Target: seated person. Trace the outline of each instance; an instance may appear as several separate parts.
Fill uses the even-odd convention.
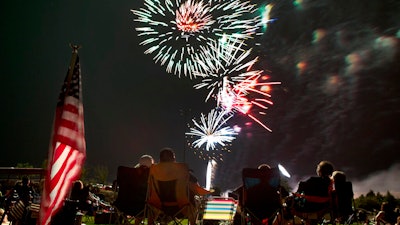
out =
[[[150,168],[154,163],[153,157],[149,155],[143,155],[139,158],[139,162],[133,168],[129,167],[121,166],[118,169],[117,179],[115,184],[118,188],[118,194],[114,204],[118,210],[120,212],[126,215],[133,216],[135,219],[135,224],[141,223],[143,216],[143,209],[145,208],[147,191],[148,180]]]
[[[2,208],[0,208],[0,212],[1,224],[10,224],[10,221],[8,221],[8,217],[6,213],[5,215],[5,210]]]
[[[380,210],[375,217],[376,225],[389,224],[394,224],[396,221],[396,215],[394,211],[394,209],[388,202],[384,202],[381,204],[381,208]]]
[[[239,198],[239,206],[237,210],[237,214],[235,216],[235,221],[238,222],[239,218],[243,211],[251,212],[251,215],[255,217],[251,220],[254,225],[267,220],[270,225],[272,222],[272,216],[281,208],[280,187],[280,174],[278,168],[272,168],[266,164],[261,164],[257,169],[245,168],[243,171],[245,185],[239,187],[234,192]],[[245,174],[251,175],[248,178]],[[259,177],[263,175],[263,179]]]
[[[189,169],[189,173],[190,189],[192,191],[192,195],[204,195],[211,194],[212,192],[207,190],[200,186],[197,179],[194,175],[192,170]],[[176,162],[175,154],[172,149],[168,148],[164,148],[160,153],[160,162]]]
[[[329,198],[333,188],[332,183],[331,176],[333,172],[333,166],[331,162],[325,161],[321,161],[318,165],[316,170],[318,177],[311,177],[305,181],[301,181],[295,194],[295,204],[294,206],[297,211],[310,212],[314,212],[326,207],[330,204],[325,199]],[[301,197],[302,195],[306,196],[310,196],[317,197],[311,200]],[[324,198],[317,198],[322,197]]]
[[[13,222],[11,223],[14,224],[19,224],[23,222],[24,222],[27,217],[29,211],[28,210],[28,206],[32,203],[34,191],[33,187],[31,185],[29,177],[25,176],[24,175],[21,182],[16,183],[16,184],[10,193],[9,200],[7,200],[7,211],[10,210],[8,214],[8,219]],[[15,201],[15,203],[11,202]]]
[[[75,225],[76,216],[78,211],[89,211],[91,206],[88,202],[89,189],[84,188],[84,184],[81,180],[77,180],[73,182],[69,198],[65,199],[64,204],[59,211],[55,214],[50,223],[52,225],[57,225],[61,224],[66,225]]]
[[[243,202],[243,185],[242,185],[238,187],[232,192],[234,197],[238,199],[240,201],[238,202]],[[257,169],[268,170],[272,169],[271,168],[268,164],[262,164],[258,166]]]
[[[344,222],[343,220],[347,219],[352,213],[353,215],[353,199],[354,195],[352,187],[352,183],[347,181],[345,173],[341,171],[334,171],[332,175],[332,177],[334,184],[335,189],[334,192],[334,204],[335,218],[340,222]]]
[[[195,195],[202,195],[210,193],[210,192],[202,188],[196,181],[194,177],[190,178],[190,174],[189,169],[185,163],[180,163],[176,162],[174,150],[168,148],[163,148],[160,152],[160,162],[150,168],[150,174],[153,179],[149,179],[149,191],[148,204],[153,206],[151,210],[162,210],[167,214],[174,214],[178,212],[183,208],[185,209],[181,213],[187,217],[190,224],[195,225],[195,218],[193,214],[195,210]],[[148,224],[154,224],[153,218],[149,218]],[[156,182],[150,182],[152,181],[158,181]]]
[[[147,193],[147,184],[150,167],[154,164],[154,160],[152,156],[148,155],[142,155],[139,160],[139,163],[134,167],[138,169],[138,173],[136,178],[134,179],[138,179],[134,182],[141,184],[138,186],[136,186],[136,195],[132,196],[132,200],[136,203],[143,202],[144,205],[145,201],[145,197]]]
[[[35,192],[32,186],[31,187],[31,182],[29,178],[30,177],[24,176],[21,183],[17,183],[14,188],[14,189],[17,193],[20,200],[25,201],[23,202],[27,205],[33,200],[33,196]]]
[[[82,181],[80,180],[76,180],[73,184],[70,195],[69,200],[70,200],[76,203],[78,210],[88,212],[88,214],[93,215],[94,211],[90,200],[89,199],[89,187],[85,187]]]

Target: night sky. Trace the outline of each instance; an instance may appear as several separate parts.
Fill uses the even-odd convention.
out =
[[[241,167],[254,167],[264,162],[276,167],[281,162],[293,177],[288,181],[295,187],[298,181],[315,173],[315,167],[320,160],[330,160],[337,169],[346,172],[358,194],[367,192],[371,189],[383,193],[389,191],[400,196],[400,135],[400,2],[395,0],[321,0],[287,1],[259,1],[258,4],[275,3],[271,13],[275,20],[258,41],[262,44],[253,49],[259,57],[257,67],[269,75],[272,81],[282,81],[281,85],[273,86],[272,97],[274,104],[268,111],[264,121],[273,131],[269,132],[254,123],[248,126],[242,125],[252,121],[244,116],[235,116],[231,122],[244,127],[230,148],[231,152],[218,164],[213,184],[225,190],[234,188],[240,184]],[[70,43],[82,45],[79,52],[82,71],[83,95],[87,149],[86,167],[108,166],[110,182],[115,178],[118,165],[135,165],[141,154],[152,154],[157,160],[159,149],[167,146],[175,149],[178,160],[188,162],[204,186],[206,162],[199,158],[187,147],[184,134],[188,131],[187,124],[193,118],[209,112],[213,104],[204,102],[207,92],[193,89],[194,80],[165,73],[165,68],[153,62],[151,55],[146,55],[135,30],[134,15],[129,11],[142,6],[143,0],[34,1],[4,0],[0,2],[1,48],[1,94],[3,98],[1,110],[1,149],[0,166],[14,166],[18,163],[29,163],[39,168],[47,157],[52,123],[59,92],[67,71],[71,55]]]

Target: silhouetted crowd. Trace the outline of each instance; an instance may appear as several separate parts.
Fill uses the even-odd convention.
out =
[[[52,219],[51,225],[71,225],[80,224],[82,215],[86,215],[96,217],[101,210],[120,215],[128,214],[135,219],[135,224],[141,223],[146,216],[149,224],[156,224],[158,217],[148,216],[153,214],[144,214],[142,209],[147,205],[151,209],[156,208],[157,215],[164,211],[168,212],[167,208],[160,193],[164,191],[159,188],[166,187],[150,181],[156,178],[168,180],[167,177],[176,175],[178,180],[181,173],[187,177],[188,187],[188,199],[185,204],[191,206],[191,212],[195,212],[197,216],[194,216],[176,205],[179,215],[187,218],[190,224],[194,224],[207,214],[207,202],[218,200],[230,201],[235,206],[231,209],[232,216],[229,220],[231,224],[277,225],[282,224],[307,224],[311,225],[324,223],[351,224],[357,222],[380,225],[385,224],[400,224],[399,206],[383,202],[379,211],[373,218],[367,216],[363,211],[355,209],[352,183],[348,181],[345,172],[335,169],[332,163],[324,160],[319,163],[316,168],[316,175],[299,182],[297,189],[293,192],[288,191],[285,187],[280,170],[263,163],[256,168],[242,168],[242,185],[227,193],[221,193],[217,186],[209,191],[200,186],[196,177],[191,169],[184,163],[176,162],[174,150],[164,147],[160,152],[159,162],[156,163],[151,155],[142,155],[137,164],[131,167],[124,167],[128,171],[139,171],[143,176],[143,180],[137,177],[130,179],[119,174],[113,185],[116,196],[115,201],[106,201],[99,188],[90,185],[86,185],[80,180],[75,181],[72,185],[70,193],[65,200],[63,206]],[[23,177],[21,181],[16,183],[11,189],[2,190],[0,212],[3,224],[30,225],[35,225],[38,220],[40,200],[38,190],[31,183],[28,177]],[[205,224],[214,224],[219,219],[215,221],[201,221]],[[133,204],[139,205],[136,211],[132,209]],[[116,218],[121,222],[124,218]],[[177,192],[178,199],[182,196]],[[172,204],[172,199],[168,204]]]

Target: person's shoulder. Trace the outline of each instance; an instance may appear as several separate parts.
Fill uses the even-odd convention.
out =
[[[189,173],[189,167],[187,163],[181,162],[173,162],[173,164],[177,167],[187,170]]]
[[[306,181],[319,181],[323,179],[322,177],[312,176],[313,177],[309,177]]]
[[[138,172],[135,173],[141,176],[142,175],[146,175],[146,177],[149,173],[150,169],[150,167],[144,166],[143,165],[134,169]]]
[[[150,169],[150,167],[143,165],[139,165],[141,166],[135,167],[136,170],[141,171],[145,171]]]
[[[304,182],[308,183],[313,184],[331,183],[331,179],[328,177],[322,177],[312,176],[314,177],[310,177]]]
[[[322,178],[321,180],[321,177],[317,177],[313,176],[311,177],[310,177],[304,180],[299,182],[299,186],[304,186],[313,185],[313,184],[321,182]]]
[[[379,211],[376,215],[375,219],[376,218],[378,219],[381,218],[385,215],[385,212],[383,211]]]

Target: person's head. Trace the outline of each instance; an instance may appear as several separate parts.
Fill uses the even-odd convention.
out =
[[[346,176],[344,172],[342,171],[335,171],[332,173],[332,177],[335,183],[340,182],[346,182]]]
[[[75,181],[74,182],[72,188],[74,190],[82,190],[84,187],[84,185],[82,181],[81,180],[77,180]]]
[[[327,177],[331,176],[334,170],[333,164],[331,162],[327,161],[321,161],[318,165],[316,171],[318,176],[323,177]]]
[[[260,164],[258,167],[258,169],[263,170],[268,170],[272,168],[267,164],[263,163],[265,164]]]
[[[154,160],[152,156],[148,155],[142,155],[139,160],[139,163],[134,167],[144,166],[150,168],[151,165],[154,164]]]
[[[160,155],[160,162],[175,162],[175,155],[174,151],[170,148],[163,148],[162,150],[161,148]]]
[[[390,210],[390,206],[388,202],[382,202],[381,205],[381,209],[379,210],[384,211],[386,212]]]
[[[25,186],[29,185],[30,184],[30,180],[28,176],[23,176],[22,179],[22,185]]]

